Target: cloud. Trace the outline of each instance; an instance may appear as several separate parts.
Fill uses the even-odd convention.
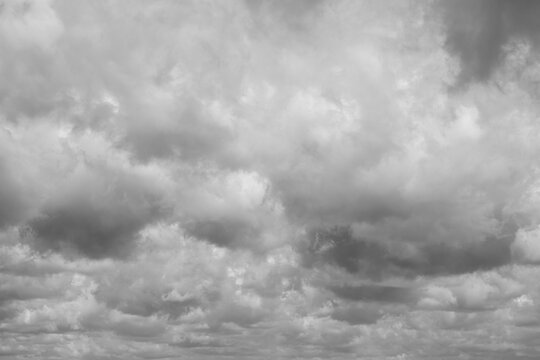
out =
[[[0,303],[4,303],[19,300],[24,300],[54,297],[59,286],[52,281],[47,284],[42,283],[38,280],[32,278],[28,279],[6,275],[2,274],[2,281],[3,285],[0,288]]]
[[[350,358],[352,354],[380,359],[492,358],[497,351],[508,357],[535,356],[539,305],[537,230],[540,222],[538,116],[538,6],[531,1],[376,2],[364,1],[132,1],[129,6],[113,2],[35,1],[3,1],[0,11],[0,253],[0,354],[64,359],[211,358],[222,356],[262,358]]]
[[[381,303],[389,302],[406,303],[415,299],[415,291],[412,289],[395,286],[379,285],[362,285],[360,286],[334,286],[330,289],[339,297],[350,300],[370,302],[383,302]]]
[[[0,208],[0,229],[10,224],[16,224],[23,216],[25,208],[25,201],[23,197],[23,190],[18,187],[15,180],[11,178],[12,176],[3,169],[0,170],[2,186],[0,189],[0,198],[2,206]],[[1,167],[4,168],[3,164],[0,164]]]
[[[484,273],[474,273],[461,275],[454,279],[450,278],[440,279],[436,281],[419,291],[419,295],[418,304],[420,308],[429,309],[436,309],[460,311],[483,311],[496,309],[502,304],[507,303],[511,300],[518,298],[524,289],[522,285],[514,279],[495,272],[488,272]]]
[[[284,214],[283,206],[273,191],[268,179],[253,171],[214,171],[194,177],[182,192],[182,196],[189,205],[176,207],[179,215],[184,220],[183,227],[187,234],[220,246],[232,248],[247,248],[257,252],[265,251],[280,246],[287,242],[286,238],[291,231],[293,227]]]
[[[133,316],[128,316],[124,314],[118,314],[114,312],[108,316],[102,325],[104,329],[111,330],[121,336],[137,338],[149,338],[156,337],[164,333],[166,329],[164,324],[158,320],[150,319],[143,319]]]
[[[332,313],[331,317],[336,320],[347,322],[351,325],[368,324],[372,324],[377,322],[383,315],[383,311],[376,307],[372,307],[364,305],[358,306],[351,305],[345,306],[337,307]]]
[[[0,228],[5,228],[11,225],[16,225],[25,219],[29,214],[32,208],[33,199],[36,194],[32,188],[33,182],[31,179],[36,173],[30,168],[29,163],[21,162],[24,152],[19,147],[18,140],[8,128],[3,128],[0,132],[0,137],[2,144],[0,147],[2,154],[0,157],[0,177],[1,181],[0,190]]]
[[[55,12],[51,7],[50,1],[42,1],[33,3],[15,0],[2,3],[2,11],[3,19],[0,31],[5,41],[15,48],[36,45],[46,50],[50,49],[63,31],[63,26]]]
[[[537,46],[539,40],[538,35],[539,27],[536,19],[540,12],[540,8],[535,1],[527,0],[514,1],[508,0],[487,1],[483,0],[442,2],[437,5],[441,7],[447,31],[447,45],[450,51],[456,54],[460,59],[462,68],[460,76],[461,82],[480,81],[485,81],[490,79],[494,72],[508,54],[505,47],[513,38],[522,38]]]
[[[399,243],[376,241],[356,236],[355,230],[348,227],[336,227],[328,229],[314,229],[309,233],[305,243],[300,248],[305,265],[310,267],[325,263],[329,263],[342,268],[347,271],[376,279],[386,276],[403,276],[457,274],[500,267],[511,262],[511,249],[512,239],[500,238],[488,238],[472,244],[455,244],[440,242],[436,239],[432,242],[421,242]]]
[[[257,229],[248,224],[237,221],[224,219],[220,221],[207,221],[199,222],[193,225],[187,225],[187,229],[189,233],[198,238],[207,240],[213,243],[230,246],[237,241],[245,243],[249,242],[249,239],[255,238],[259,235]]]
[[[539,233],[538,229],[534,229],[530,230],[520,229],[516,236],[516,240],[512,244],[512,255],[518,262],[527,263],[537,263],[540,259],[540,242]]]
[[[160,190],[153,185],[150,175],[142,171],[125,172],[118,169],[110,168],[105,164],[94,164],[90,163],[75,170],[72,176],[61,186],[62,192],[48,200],[44,205],[40,216],[30,220],[29,225],[35,234],[38,246],[60,250],[64,248],[68,251],[74,251],[93,258],[126,256],[137,233],[147,224],[163,216],[165,210],[161,198]]]

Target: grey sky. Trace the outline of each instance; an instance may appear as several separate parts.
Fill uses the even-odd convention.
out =
[[[0,0],[0,358],[19,359],[299,359],[539,359],[540,287],[540,202],[539,81],[540,2],[524,0],[386,1],[271,1],[142,1]]]

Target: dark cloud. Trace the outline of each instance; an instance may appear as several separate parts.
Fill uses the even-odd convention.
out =
[[[61,266],[45,263],[40,264],[38,260],[31,259],[34,261],[29,260],[21,262],[12,262],[11,259],[6,259],[0,255],[0,260],[4,261],[0,266],[0,273],[9,274],[20,276],[39,277],[46,275],[54,274],[59,273],[66,270]]]
[[[35,299],[46,298],[50,298],[55,296],[55,289],[45,288],[47,287],[32,285],[34,286],[29,286],[23,283],[18,286],[0,286],[0,304],[7,302],[13,301]]]
[[[355,237],[350,227],[341,226],[324,229],[312,229],[308,235],[308,242],[301,250],[305,266],[311,267],[321,262],[333,264],[353,273],[360,274],[369,278],[378,279],[388,275],[412,277],[419,275],[430,275],[459,274],[482,270],[488,270],[508,264],[511,260],[511,244],[514,236],[501,238],[487,237],[482,241],[463,244],[458,242],[449,244],[435,241],[427,242],[406,242],[407,246],[415,248],[413,255],[398,252],[400,248],[394,249],[392,243],[377,242]]]
[[[401,268],[417,274],[433,275],[448,274],[458,274],[472,272],[480,270],[488,270],[508,264],[511,260],[511,254],[510,247],[511,241],[507,239],[488,238],[483,241],[463,246],[459,245],[439,244],[435,243],[420,247],[421,259],[405,259],[395,256],[390,259],[392,263]]]
[[[22,219],[28,205],[28,200],[24,194],[24,190],[21,186],[20,182],[17,177],[7,165],[0,155],[0,229],[9,225],[18,224],[16,223]]]
[[[131,315],[111,316],[106,313],[100,313],[85,317],[81,320],[81,325],[90,330],[107,331],[111,331],[122,337],[135,339],[150,338],[154,338],[163,334],[166,330],[166,326],[164,323],[152,318]]]
[[[263,309],[255,308],[243,304],[233,303],[222,304],[208,314],[206,320],[211,329],[218,329],[225,323],[233,323],[241,327],[248,328],[262,321],[267,314]]]
[[[91,203],[76,202],[59,206],[53,206],[45,208],[41,217],[33,219],[29,224],[39,239],[39,245],[56,250],[78,251],[83,255],[93,258],[111,257],[122,257],[126,255],[125,251],[129,249],[134,237],[147,221],[146,214],[125,214],[130,209],[114,208],[104,209]]]
[[[379,307],[375,307],[352,305],[347,305],[345,306],[340,306],[336,308],[332,311],[331,317],[336,320],[345,322],[352,325],[365,324],[373,324],[377,322],[384,314]]]
[[[0,358],[4,358],[11,359],[17,356],[23,356],[29,354],[29,353],[30,352],[21,350],[19,351],[0,351]]]
[[[479,81],[486,81],[504,58],[504,47],[508,41],[515,37],[520,37],[538,45],[540,38],[540,23],[538,19],[540,15],[540,2],[533,0],[458,0],[454,1],[440,1],[447,30],[447,47],[460,58],[462,67],[460,78],[460,82]]]
[[[13,308],[7,306],[3,306],[1,307],[0,308],[0,323],[4,322],[13,318],[17,315],[17,310]]]
[[[20,220],[20,216],[23,212],[24,208],[20,198],[16,192],[11,191],[9,184],[3,183],[0,189],[0,228],[3,228],[9,225],[16,224]]]
[[[35,244],[38,249],[45,250],[65,251],[92,258],[119,257],[126,257],[132,249],[138,231],[148,224],[164,215],[166,211],[160,198],[159,190],[154,188],[148,180],[136,173],[124,173],[98,166],[87,172],[75,177],[60,194],[48,201],[43,208],[40,216],[33,219],[27,224],[36,236]]]
[[[393,303],[409,303],[414,302],[417,298],[416,292],[414,289],[405,287],[381,285],[368,285],[352,286],[345,285],[341,286],[331,286],[330,290],[340,298],[348,300],[368,302]]]
[[[114,323],[110,325],[109,329],[121,336],[137,338],[149,338],[156,337],[162,334],[166,331],[166,327],[163,323],[159,322],[149,322],[138,321],[135,319],[131,319],[129,320],[122,320]]]
[[[183,348],[205,348],[209,347],[213,348],[216,347],[224,347],[225,345],[224,343],[218,340],[207,337],[199,336],[200,337],[195,337],[186,337],[185,339],[169,344],[171,346]]]
[[[230,247],[234,247],[244,245],[249,245],[249,241],[256,239],[260,232],[258,228],[249,222],[242,219],[228,219],[207,220],[203,220],[191,222],[186,225],[185,228],[188,234],[197,238],[208,241],[219,246]]]
[[[350,228],[346,227],[336,227],[331,229],[312,229],[308,236],[309,245],[307,249],[302,249],[303,259],[305,263],[308,267],[315,265],[318,261],[328,262],[338,266],[352,273],[360,272],[377,277],[381,272],[382,262],[386,256],[386,252],[380,245],[357,240],[353,238]]]
[[[170,300],[164,299],[164,294],[157,291],[152,291],[148,288],[143,291],[129,288],[119,293],[116,288],[105,286],[99,289],[96,293],[96,298],[100,301],[104,302],[109,308],[118,310],[126,314],[146,317],[157,314],[164,315],[172,319],[176,319],[180,316],[188,312],[192,309],[200,305],[200,301],[192,296],[182,300]]]

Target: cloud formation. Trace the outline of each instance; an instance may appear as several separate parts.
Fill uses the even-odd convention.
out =
[[[75,2],[67,0],[7,0],[0,2],[0,328],[0,356],[21,359],[34,356],[58,359],[217,358],[224,356],[253,359],[296,358],[455,359],[538,358],[540,233],[540,166],[538,80],[539,5],[533,1],[297,1],[187,1]]]
[[[156,219],[162,216],[165,210],[160,198],[161,190],[155,184],[152,173],[142,174],[135,171],[123,173],[121,169],[109,169],[100,164],[89,164],[81,169],[75,169],[71,178],[64,184],[60,184],[61,192],[45,202],[40,215],[29,221],[29,226],[34,233],[39,244],[59,251],[64,246],[71,246],[76,250],[91,258],[99,258],[105,256],[123,257],[124,250],[129,249],[138,231]]]
[[[447,47],[459,56],[462,66],[460,77],[463,82],[489,80],[496,68],[502,63],[510,51],[507,47],[509,42],[518,39],[529,42],[534,46],[538,46],[540,39],[538,35],[540,30],[537,19],[540,14],[540,6],[535,0],[520,0],[516,1],[506,0],[489,1],[485,0],[460,0],[449,2],[440,1],[447,30]]]

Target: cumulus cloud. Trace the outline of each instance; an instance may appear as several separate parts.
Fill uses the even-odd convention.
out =
[[[0,356],[93,359],[246,357],[251,358],[375,358],[379,359],[532,357],[537,359],[538,285],[540,202],[538,122],[538,5],[532,1],[314,1],[148,1],[80,3],[66,0],[0,1],[0,338]]]

